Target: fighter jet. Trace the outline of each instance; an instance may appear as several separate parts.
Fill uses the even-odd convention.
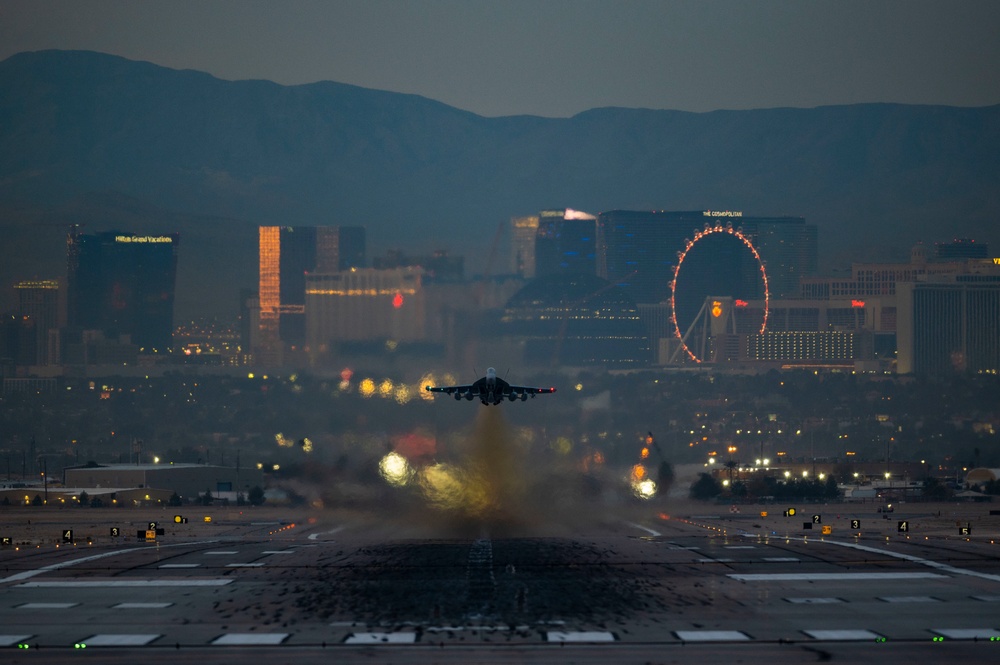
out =
[[[553,387],[548,388],[530,387],[511,385],[504,380],[497,377],[495,368],[487,368],[486,376],[469,385],[443,386],[426,386],[425,390],[432,392],[440,392],[448,394],[453,394],[456,400],[479,398],[483,405],[499,405],[505,398],[512,402],[518,399],[525,402],[529,396],[533,398],[537,394],[553,393],[557,390]]]

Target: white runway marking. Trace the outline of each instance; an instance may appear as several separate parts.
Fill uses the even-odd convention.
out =
[[[976,596],[972,596],[973,599],[978,600],[984,602],[1000,602],[1000,596],[978,595]]]
[[[202,553],[205,555],[237,555],[239,551],[209,551]]]
[[[605,631],[578,631],[574,632],[554,631],[546,632],[546,640],[549,642],[614,642],[616,639],[613,633]]]
[[[784,598],[787,602],[795,604],[833,604],[846,602],[841,599],[834,597],[802,597],[798,598]]]
[[[868,630],[849,630],[803,630],[802,632],[811,637],[818,640],[831,641],[875,641],[883,636]]]
[[[284,554],[290,554],[294,553],[294,550],[267,550],[261,553],[265,555]]]
[[[389,633],[369,632],[364,633],[351,633],[344,641],[345,644],[394,644],[415,643],[416,639],[416,634],[412,632],[393,632]]]
[[[661,533],[656,531],[653,529],[631,522],[626,522],[627,525],[645,532],[649,534],[654,537],[658,537],[662,535]]]
[[[479,625],[471,626],[430,626],[425,628],[424,632],[430,633],[453,632],[469,631],[478,632],[485,632],[524,631],[532,629],[527,625],[519,625],[515,626],[505,625],[495,625],[491,626]],[[332,626],[337,624],[329,624]]]
[[[855,573],[781,573],[759,574],[728,574],[730,578],[741,581],[837,581],[856,580],[860,581],[879,580],[939,579],[948,577],[934,573],[912,572],[859,572]]]
[[[741,550],[756,549],[756,547],[752,545],[732,545],[728,546],[724,546],[725,549],[736,550]]]
[[[170,607],[174,604],[170,602],[153,602],[149,603],[137,602],[123,602],[112,606],[112,609],[162,609]]]
[[[131,548],[125,549],[117,550],[52,564],[33,570],[19,573],[0,579],[0,584],[8,582],[14,582],[28,579],[41,574],[68,567],[78,564],[135,551]],[[200,541],[189,543],[181,543],[169,545],[157,545],[158,548],[190,546],[211,543],[217,541]]]
[[[26,641],[32,636],[31,634],[23,635],[14,635],[0,634],[0,647],[9,647]]]
[[[234,580],[228,579],[131,579],[127,580],[74,580],[31,582],[19,584],[16,588],[110,588],[133,587],[197,587],[220,586],[231,584]]]
[[[174,563],[170,564],[161,564],[158,568],[164,569],[168,569],[173,568],[177,569],[188,568],[195,568],[200,567],[201,564],[195,563]]]
[[[1000,631],[989,628],[980,628],[976,629],[933,629],[931,631],[949,639],[961,640],[992,639],[1000,637]]]
[[[878,600],[890,603],[928,603],[941,602],[937,599],[929,596],[891,596],[887,597],[879,597]]]
[[[122,646],[142,646],[150,643],[159,638],[162,634],[97,634],[79,642],[89,647]]]
[[[781,562],[797,562],[801,560],[796,557],[764,557],[763,561],[776,563]]]
[[[333,529],[323,532],[319,532],[311,534],[308,537],[309,540],[317,540],[320,536],[325,535],[331,535],[335,534],[339,532],[345,528],[344,526],[340,526]]]
[[[0,579],[0,583],[20,581],[26,579],[48,572],[60,569],[82,563],[112,556],[119,555],[131,550],[118,550],[94,555],[48,565],[38,569],[19,573]]]
[[[255,567],[261,567],[265,565],[263,562],[254,562],[252,563],[230,563],[225,566],[228,568],[232,568]]]
[[[883,549],[852,543],[828,540],[824,540],[820,542],[834,545],[851,548],[884,555],[909,561],[937,569],[943,572],[977,577],[983,579],[987,579],[993,581],[1000,581],[1000,575],[984,573],[965,569],[958,568],[931,560],[901,553],[893,552]]]
[[[227,633],[217,638],[210,643],[213,645],[222,645],[226,646],[239,645],[277,645],[282,643],[289,635],[289,633]]]
[[[735,561],[730,558],[719,558],[715,559],[705,557],[707,558],[700,558],[696,561],[703,563],[731,563]]]
[[[740,631],[723,631],[701,630],[693,631],[674,631],[675,635],[683,641],[747,641],[751,639],[748,635]]]
[[[75,607],[80,603],[72,602],[61,603],[55,602],[35,602],[31,603],[27,603],[17,606],[16,609],[67,609]]]

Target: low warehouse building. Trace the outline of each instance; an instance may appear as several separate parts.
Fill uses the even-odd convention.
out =
[[[255,468],[240,468],[193,464],[156,464],[124,465],[93,465],[65,468],[63,482],[65,486],[79,488],[145,488],[175,492],[185,499],[192,499],[209,492],[214,496],[224,492],[236,492],[245,494],[254,486],[263,486],[263,473]]]

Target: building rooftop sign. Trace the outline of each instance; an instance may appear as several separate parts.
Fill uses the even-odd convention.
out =
[[[117,235],[115,238],[115,242],[129,244],[145,244],[168,243],[173,243],[173,238],[169,236],[143,236]]]

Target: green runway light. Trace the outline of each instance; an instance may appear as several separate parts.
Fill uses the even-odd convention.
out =
[[[84,643],[77,643],[73,645],[75,649],[84,649],[88,646]]]
[[[26,643],[18,643],[17,646],[18,649],[30,649],[30,645]]]
[[[935,642],[942,642],[944,641],[944,637],[942,636],[937,636],[933,638],[934,643]]]

